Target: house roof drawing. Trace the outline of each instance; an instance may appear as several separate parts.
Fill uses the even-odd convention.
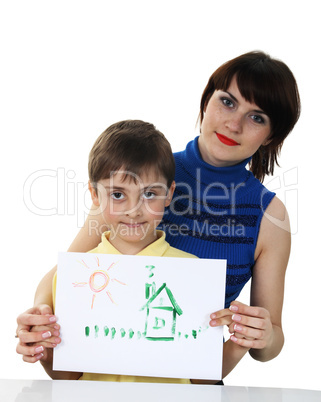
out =
[[[180,315],[184,312],[182,310],[176,301],[171,291],[166,285],[166,283],[164,283],[149,299],[145,305],[140,309],[140,311],[144,310],[146,308],[148,309],[153,301],[158,297],[163,290],[165,290],[174,309],[178,315]]]

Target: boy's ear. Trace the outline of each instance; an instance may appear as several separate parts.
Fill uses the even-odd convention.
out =
[[[165,205],[166,207],[169,206],[172,200],[172,199],[176,185],[174,180],[168,190],[166,198]]]
[[[90,181],[88,181],[88,187],[91,194],[91,197],[94,205],[98,207],[100,206],[99,198],[97,193],[97,189],[94,187]]]

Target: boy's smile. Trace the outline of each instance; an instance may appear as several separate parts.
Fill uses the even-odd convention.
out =
[[[100,208],[107,224],[110,229],[109,241],[115,248],[123,254],[136,254],[157,239],[156,228],[162,219],[164,212],[164,208],[170,204],[175,186],[174,182],[168,190],[166,179],[152,171],[139,177],[130,172],[124,170],[120,170],[108,179],[99,180],[96,191],[89,182],[89,186],[94,204]]]

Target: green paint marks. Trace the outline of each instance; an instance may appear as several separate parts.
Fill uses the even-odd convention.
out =
[[[145,297],[147,300],[155,294],[156,290],[156,286],[155,282],[150,283],[146,283],[145,286]]]
[[[172,337],[159,337],[155,338],[151,337],[146,337],[147,340],[154,341],[174,341],[174,338]]]
[[[153,269],[156,267],[152,265],[148,265],[144,267],[147,268],[149,271],[149,278],[153,277],[154,276],[154,272],[153,274],[152,269]]]
[[[150,295],[150,289],[152,285],[147,283],[145,285],[145,298],[148,299],[149,299]]]
[[[165,288],[169,298],[172,304],[178,315],[182,315],[183,313],[182,309],[180,308],[175,299],[172,293],[169,288],[165,285]]]
[[[157,317],[154,317],[155,321],[154,324],[153,329],[160,329],[164,327],[165,327],[165,320],[161,318]]]
[[[111,339],[114,339],[116,332],[116,330],[113,326],[111,329]]]
[[[131,328],[127,330],[123,328],[119,328],[119,332],[122,339],[133,339],[135,334],[138,340],[144,338],[151,341],[170,341],[179,340],[183,338],[188,339],[192,339],[196,340],[201,333],[205,331],[209,328],[208,326],[204,328],[200,327],[196,330],[194,329],[189,333],[182,334],[182,332],[177,332],[177,336],[175,337],[176,314],[174,314],[174,321],[171,333],[173,336],[156,336],[147,336],[147,332],[135,331]],[[111,340],[115,339],[116,334],[118,330],[114,327],[110,328],[108,326],[104,326],[101,336],[107,337],[110,335]],[[154,325],[153,329],[158,330],[166,327],[166,323],[164,319],[159,317],[154,317]],[[99,337],[100,329],[98,325],[95,325],[94,330],[94,337],[97,338]],[[89,337],[91,332],[90,327],[86,325],[85,330],[85,336]],[[167,308],[163,308],[163,310],[167,310]],[[128,337],[126,338],[127,333]]]

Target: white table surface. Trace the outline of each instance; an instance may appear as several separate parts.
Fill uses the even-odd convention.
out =
[[[264,388],[202,385],[151,384],[137,383],[120,383],[85,381],[18,380],[0,380],[0,402],[63,402],[67,401],[86,402],[102,401],[106,400],[114,402],[122,401],[141,402],[158,402],[162,401],[169,402],[189,401],[198,402],[206,401],[239,402],[283,402],[321,402],[321,391],[293,389]]]

